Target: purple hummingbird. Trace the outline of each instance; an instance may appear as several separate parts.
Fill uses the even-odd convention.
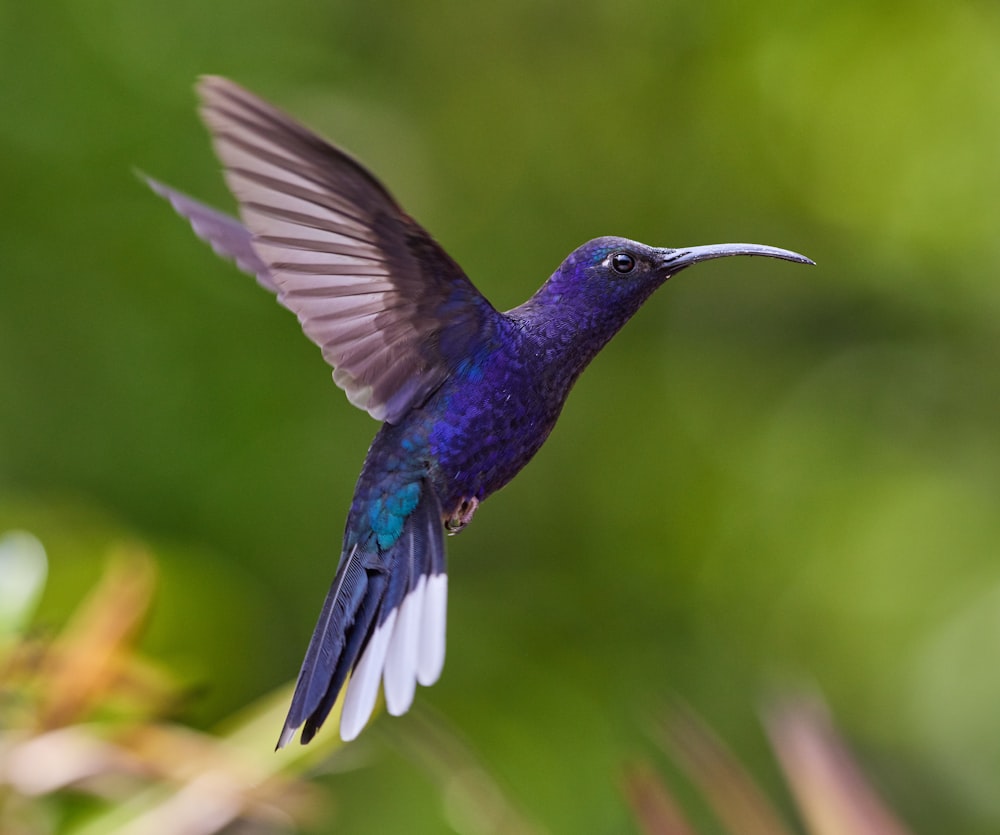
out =
[[[810,259],[787,250],[749,243],[661,249],[619,237],[599,237],[575,249],[528,301],[506,312],[497,312],[456,263],[359,162],[260,99],[223,77],[205,77],[198,83],[202,115],[239,207],[239,221],[153,180],[148,181],[220,255],[231,258],[297,316],[307,336],[320,347],[346,397],[382,424],[367,454],[349,510],[339,564],[304,658],[278,747],[286,745],[300,726],[303,745],[317,733],[347,682],[339,721],[343,740],[355,739],[371,717],[381,683],[388,713],[400,716],[411,707],[417,682],[427,687],[439,679],[444,663],[447,584],[444,533],[455,534],[468,524],[482,501],[509,482],[539,450],[555,424],[569,392],[583,369],[657,288],[678,272],[702,261],[729,256],[767,256],[811,265]]]

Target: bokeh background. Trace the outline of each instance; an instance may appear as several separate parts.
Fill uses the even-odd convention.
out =
[[[294,677],[335,565],[346,506],[375,424],[345,402],[316,349],[268,294],[209,251],[133,174],[136,167],[219,206],[232,207],[195,110],[191,83],[202,72],[229,75],[363,158],[501,309],[522,302],[576,245],[599,234],[622,234],[661,246],[747,240],[798,249],[817,260],[813,270],[767,260],[727,260],[701,266],[668,283],[581,378],[549,443],[513,484],[494,497],[450,548],[449,658],[440,684],[417,695],[420,709],[442,717],[528,817],[548,832],[631,832],[617,777],[623,762],[650,753],[649,722],[666,699],[681,698],[714,725],[767,787],[779,783],[757,716],[761,698],[788,685],[821,691],[878,788],[916,832],[994,833],[1000,829],[1000,279],[1000,7],[988,2],[927,3],[657,2],[353,3],[294,0],[56,0],[41,4],[4,1],[0,13],[0,526],[31,530],[48,548],[50,576],[37,623],[60,625],[116,540],[144,541],[156,552],[161,583],[141,647],[191,687],[181,718],[204,729]],[[434,833],[456,826],[442,791],[392,739],[417,718],[380,719],[356,750],[338,752],[321,784],[335,802],[315,831]]]

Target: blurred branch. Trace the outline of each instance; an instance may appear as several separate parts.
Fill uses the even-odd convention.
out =
[[[627,767],[623,780],[623,791],[637,824],[645,835],[696,835],[695,831],[686,820],[680,807],[669,791],[649,764],[642,762]]]
[[[782,700],[767,712],[766,723],[772,745],[802,817],[811,835],[910,835],[908,831],[880,799],[851,756],[819,700],[799,697]],[[790,831],[761,788],[705,723],[689,708],[676,708],[661,727],[665,750],[699,790],[725,828],[734,835],[790,835]],[[663,781],[645,764],[628,769],[623,789],[637,823],[646,835],[694,835],[695,830],[685,820],[681,806]]]
[[[46,686],[40,694],[39,723],[42,728],[58,728],[88,714],[110,696],[130,695],[134,685],[147,677],[139,675],[132,645],[140,630],[151,603],[156,577],[155,567],[148,553],[135,546],[120,549],[110,556],[104,576],[79,607],[56,641],[47,649],[40,675]],[[162,680],[158,692],[140,688],[139,697],[151,708],[156,695],[165,695]]]
[[[775,705],[767,714],[766,723],[772,745],[778,756],[786,777],[811,832],[816,835],[908,835],[908,831],[882,802],[853,759],[844,743],[834,729],[827,712],[819,701],[799,698]]]
[[[691,709],[677,707],[662,729],[663,739],[671,756],[699,788],[717,816],[733,835],[791,835],[768,799],[724,744]]]

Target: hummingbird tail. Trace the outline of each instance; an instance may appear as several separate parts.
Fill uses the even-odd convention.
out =
[[[401,535],[387,548],[379,546],[373,532],[346,552],[327,596],[301,668],[292,701],[277,747],[283,747],[302,725],[301,743],[308,743],[329,715],[350,672],[341,712],[340,733],[345,742],[358,736],[370,717],[382,682],[388,712],[394,716],[406,713],[413,701],[416,684],[431,685],[438,679],[444,664],[447,587],[445,554],[439,501],[427,481],[420,483],[420,499],[403,524]]]

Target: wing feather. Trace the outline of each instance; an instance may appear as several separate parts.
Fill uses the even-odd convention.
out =
[[[249,233],[252,249],[271,277],[280,302],[296,314],[304,330],[334,368],[334,379],[352,401],[378,419],[396,423],[405,412],[422,402],[470,354],[487,339],[499,315],[478,292],[455,262],[404,212],[380,182],[350,156],[321,139],[285,115],[225,78],[205,77],[199,84],[203,117]],[[437,338],[447,328],[448,339]]]

